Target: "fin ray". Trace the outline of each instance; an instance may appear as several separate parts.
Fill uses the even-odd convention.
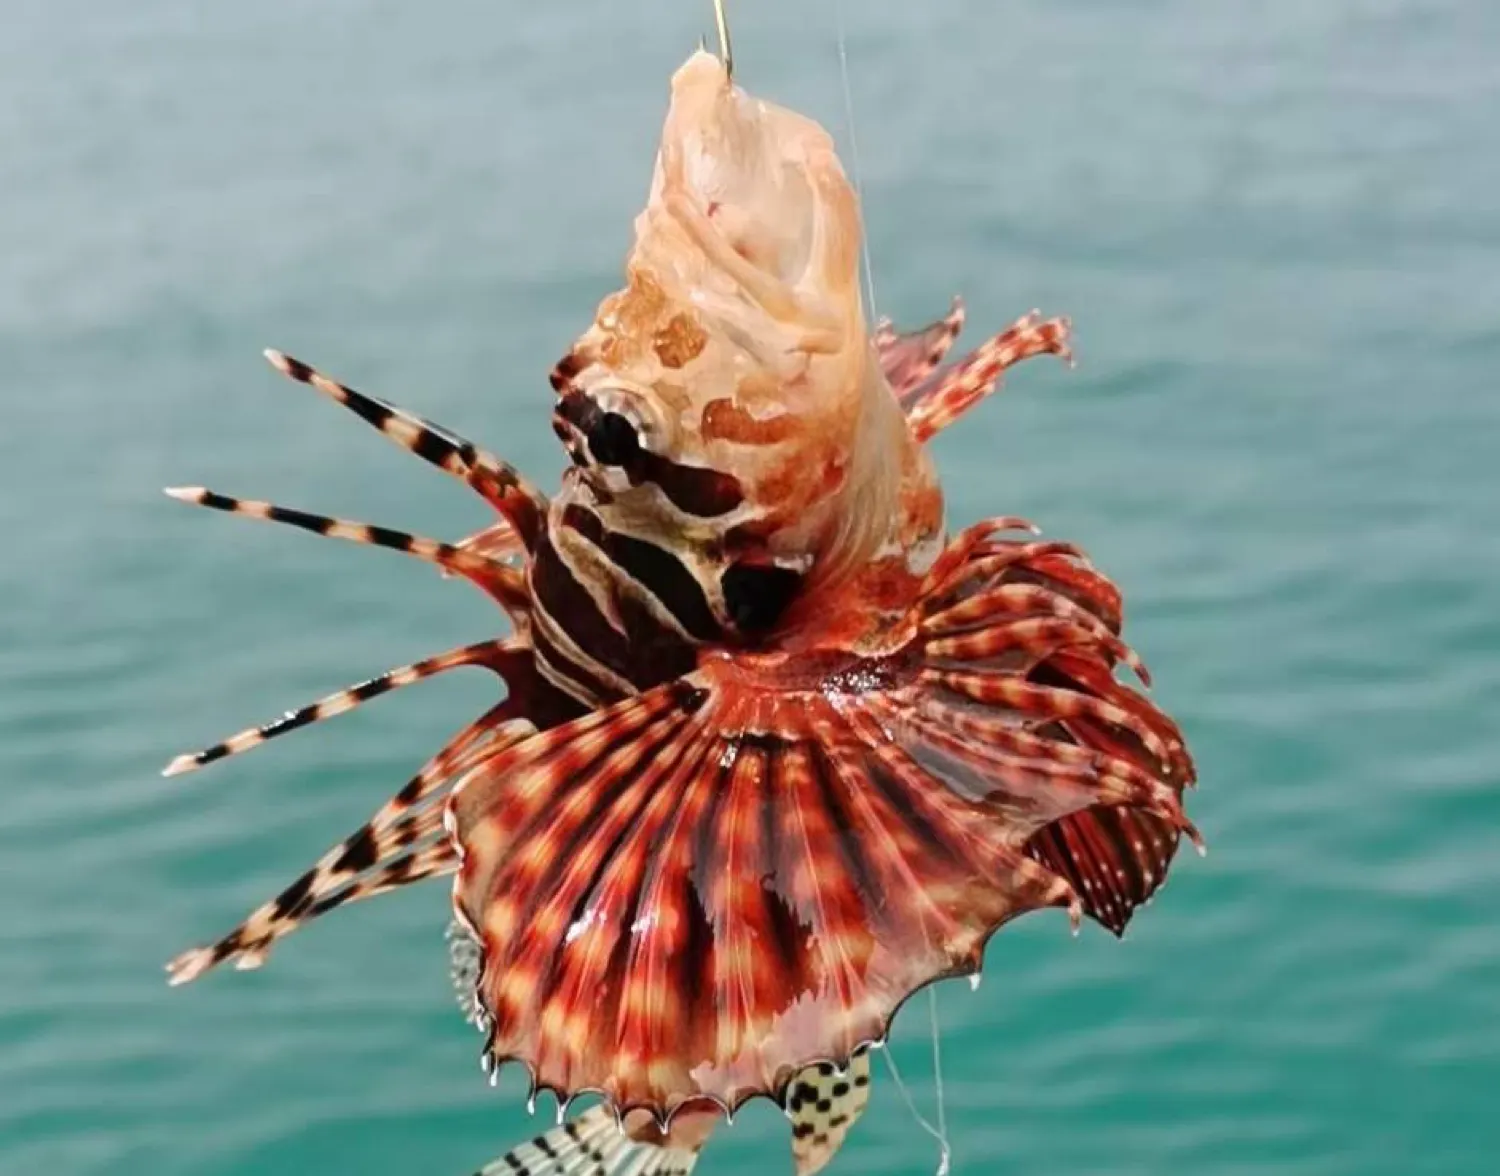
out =
[[[528,550],[533,547],[542,530],[549,504],[546,496],[512,467],[485,450],[446,429],[377,398],[366,395],[327,376],[299,360],[273,349],[265,352],[267,360],[285,376],[305,384],[354,412],[393,442],[473,488],[514,526]]]
[[[255,727],[246,728],[199,751],[176,756],[163,771],[163,776],[181,775],[220,760],[249,751],[280,735],[346,713],[379,696],[416,683],[451,669],[472,666],[489,668],[504,678],[507,663],[526,650],[520,641],[503,639],[479,642],[398,666],[286,713],[277,719]]]
[[[514,617],[524,617],[529,611],[529,598],[521,572],[488,556],[483,550],[439,541],[386,527],[317,514],[265,501],[228,496],[202,487],[170,487],[164,492],[179,501],[243,517],[289,525],[322,536],[393,550],[439,567],[443,571],[465,576],[486,591]]]
[[[272,899],[260,905],[230,932],[213,943],[181,953],[166,965],[173,986],[191,981],[231,959],[243,968],[259,967],[276,941],[336,907],[415,882],[453,872],[459,859],[444,827],[445,809],[432,795],[472,765],[473,761],[535,731],[530,723],[513,717],[513,700],[506,699],[454,736],[404,787],[382,805],[366,823],[325,852],[312,867]]]
[[[243,970],[260,967],[276,941],[335,907],[384,892],[401,885],[450,872],[457,867],[457,854],[442,833],[441,807],[430,806],[424,811],[408,815],[386,830],[375,831],[368,823],[326,852],[317,863],[275,897],[255,909],[237,927],[210,946],[198,947],[181,954],[168,964],[171,985],[186,983],[229,959]]]
[[[1064,318],[1042,320],[1038,312],[1033,311],[953,365],[934,372],[902,398],[910,429],[918,441],[926,441],[949,425],[970,408],[994,392],[1007,368],[1035,355],[1051,353],[1071,362],[1071,324]]]

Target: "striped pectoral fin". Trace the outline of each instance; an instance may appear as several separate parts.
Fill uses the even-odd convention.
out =
[[[446,574],[463,575],[485,591],[515,619],[525,618],[530,606],[523,573],[494,557],[477,542],[487,534],[483,531],[469,540],[456,545],[391,528],[323,515],[264,501],[237,497],[194,486],[166,488],[165,493],[176,500],[242,517],[285,524],[322,536],[396,551],[437,566]]]
[[[523,641],[511,639],[480,642],[399,666],[301,707],[286,712],[280,717],[262,725],[245,729],[199,751],[176,756],[163,771],[164,776],[181,775],[220,760],[249,751],[276,737],[350,711],[379,696],[455,668],[474,666],[486,667],[503,678],[518,659],[528,656],[529,650]]]
[[[544,527],[548,503],[546,496],[512,467],[480,447],[450,431],[384,401],[358,391],[279,351],[267,350],[266,357],[279,372],[311,387],[349,409],[398,445],[473,488],[513,525],[527,548],[532,547]]]
[[[474,985],[490,1065],[523,1061],[539,1086],[561,1092],[604,1091],[620,1105],[663,1113],[697,1098],[730,1108],[760,1093],[783,1099],[789,1080],[821,1062],[839,1063],[888,1033],[890,1019],[907,995],[935,979],[978,970],[986,939],[1009,920],[1045,907],[1065,907],[1076,923],[1086,910],[1080,885],[1094,874],[1029,848],[1038,834],[1088,810],[1121,807],[1153,815],[1166,830],[1193,831],[1180,802],[1191,772],[1175,725],[1143,695],[1112,678],[1117,664],[1140,665],[1107,621],[1099,592],[1075,592],[1055,561],[1082,558],[1059,544],[1026,544],[1004,553],[981,531],[965,536],[905,621],[906,644],[875,658],[828,648],[804,657],[703,647],[693,672],[527,737],[467,776],[449,800],[450,826],[464,860],[454,890],[455,909],[480,946]],[[805,1113],[816,1120],[805,1160],[810,1170],[838,1145],[831,1094],[820,1094]]]
[[[229,960],[243,970],[262,965],[275,942],[316,918],[340,906],[430,878],[452,874],[457,867],[457,854],[443,826],[444,810],[438,793],[478,761],[535,730],[530,723],[513,716],[508,702],[502,702],[459,733],[361,827],[330,849],[306,872],[274,898],[258,907],[230,932],[212,944],[189,949],[166,965],[171,985],[185,984]]]
[[[261,966],[275,942],[313,919],[337,907],[419,881],[452,873],[458,863],[454,851],[442,835],[440,810],[434,809],[396,824],[393,828],[378,833],[368,823],[349,836],[272,900],[258,907],[235,929],[215,943],[185,951],[166,966],[173,986],[191,981],[220,964],[233,960],[242,971]]]
[[[1035,853],[1038,835],[1092,809],[1123,808],[1151,814],[1164,829],[1194,833],[1181,802],[1192,771],[1175,724],[1146,697],[1112,677],[1119,662],[1139,664],[1101,614],[1100,594],[1073,592],[1051,563],[1070,554],[1040,543],[997,560],[988,540],[969,536],[904,621],[902,647],[871,657],[829,647],[804,656],[703,647],[691,673],[527,736],[464,777],[448,800],[449,827],[463,859],[453,894],[456,913],[479,945],[473,993],[486,1033],[486,1065],[523,1062],[538,1087],[568,1095],[601,1090],[619,1105],[663,1116],[696,1099],[729,1109],[758,1094],[784,1100],[788,1083],[812,1065],[843,1062],[888,1034],[892,1016],[910,994],[935,979],[978,971],[987,939],[1008,921],[1041,908],[1067,908],[1075,927],[1085,911],[1081,886],[1102,863]],[[969,561],[993,561],[972,576]]]
[[[881,368],[892,391],[902,403],[937,367],[948,353],[962,329],[965,317],[965,310],[961,298],[955,297],[946,316],[924,327],[907,333],[898,333],[887,319],[882,321],[873,333],[872,340]]]
[[[791,1123],[791,1146],[797,1176],[812,1176],[826,1166],[842,1145],[848,1133],[866,1109],[870,1095],[871,1073],[869,1050],[861,1050],[853,1056],[846,1070],[825,1062],[805,1070],[788,1087],[785,1110]]]
[[[840,685],[810,679],[804,668],[715,652],[686,677],[531,736],[466,778],[450,800],[451,828],[464,857],[454,894],[457,912],[480,946],[475,992],[491,1064],[522,1060],[540,1085],[563,1093],[604,1090],[620,1104],[664,1113],[686,1100],[706,1099],[728,1108],[758,1094],[782,1098],[790,1078],[824,1060],[837,1063],[882,1037],[904,997],[934,978],[977,969],[985,939],[1005,921],[1047,906],[1082,912],[1070,883],[1021,852],[1025,838],[1052,818],[1114,796],[1167,804],[1149,781],[1078,766],[1053,771],[1045,753],[1003,741],[1009,729],[954,739],[903,723],[930,688],[912,657],[830,666]],[[1021,705],[1044,707],[1051,699],[1021,695]],[[831,1121],[822,1148],[836,1145]]]
[[[558,1127],[520,1145],[478,1170],[473,1176],[627,1176],[689,1176],[700,1154],[698,1148],[681,1148],[633,1141],[621,1129],[611,1108],[598,1105]]]
[[[1039,313],[1033,311],[953,365],[936,371],[902,398],[910,429],[919,442],[929,439],[995,390],[1007,368],[1032,356],[1051,353],[1071,361],[1071,325],[1066,318],[1041,319]]]

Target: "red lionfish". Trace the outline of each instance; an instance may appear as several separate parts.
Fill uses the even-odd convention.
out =
[[[168,765],[168,774],[194,769],[453,667],[482,666],[503,679],[504,698],[458,733],[361,827],[218,943],[186,952],[168,966],[175,985],[226,961],[256,967],[280,937],[337,906],[430,877],[451,874],[464,997],[485,1034],[485,1069],[515,1060],[564,1107],[583,1092],[605,1101],[503,1157],[486,1172],[686,1174],[711,1130],[749,1098],[770,1095],[789,1115],[798,1176],[817,1172],[838,1148],[869,1097],[869,1054],[906,998],[938,978],[977,974],[988,937],[1016,916],[1047,906],[1090,917],[1116,933],[1162,883],[1183,832],[1198,840],[1180,802],[1196,773],[1176,724],[1114,673],[1121,662],[1146,682],[1145,666],[1121,638],[1121,595],[1078,549],[1005,517],[946,534],[941,490],[924,443],[995,390],[1007,367],[1043,352],[1069,358],[1069,323],[1030,313],[956,363],[943,363],[963,324],[963,305],[914,333],[866,323],[858,284],[862,233],[857,199],[826,132],[814,121],[746,94],[723,59],[699,50],[675,74],[648,201],[636,222],[625,288],[604,298],[592,324],[552,372],[554,428],[572,462],[551,499],[478,445],[272,351],[270,361],[476,491],[499,515],[496,523],[456,544],[192,488],[168,491],[189,502],[403,552],[475,583],[508,614],[514,633],[400,667]]]

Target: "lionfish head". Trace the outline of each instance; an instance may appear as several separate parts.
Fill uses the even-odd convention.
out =
[[[552,374],[559,397],[553,422],[589,495],[629,520],[632,530],[667,537],[717,579],[727,575],[789,597],[843,578],[897,551],[904,557],[937,537],[942,504],[930,466],[909,430],[872,351],[859,290],[861,226],[857,199],[825,130],[802,115],[749,95],[733,84],[720,60],[700,50],[676,72],[647,205],[636,221],[625,287],[603,299],[593,323]]]

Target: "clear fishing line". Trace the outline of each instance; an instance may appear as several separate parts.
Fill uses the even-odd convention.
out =
[[[846,132],[850,148],[851,176],[860,207],[862,223],[861,247],[868,315],[872,323],[878,321],[876,296],[869,240],[869,228],[863,187],[842,0],[832,0],[835,15],[837,48],[845,110]],[[949,1176],[951,1151],[946,1122],[945,1092],[942,1072],[941,1039],[935,987],[929,986],[927,993],[930,1023],[937,1120],[936,1127],[921,1114],[901,1078],[889,1048],[882,1051],[900,1093],[917,1121],[940,1145],[940,1158],[936,1176]]]

